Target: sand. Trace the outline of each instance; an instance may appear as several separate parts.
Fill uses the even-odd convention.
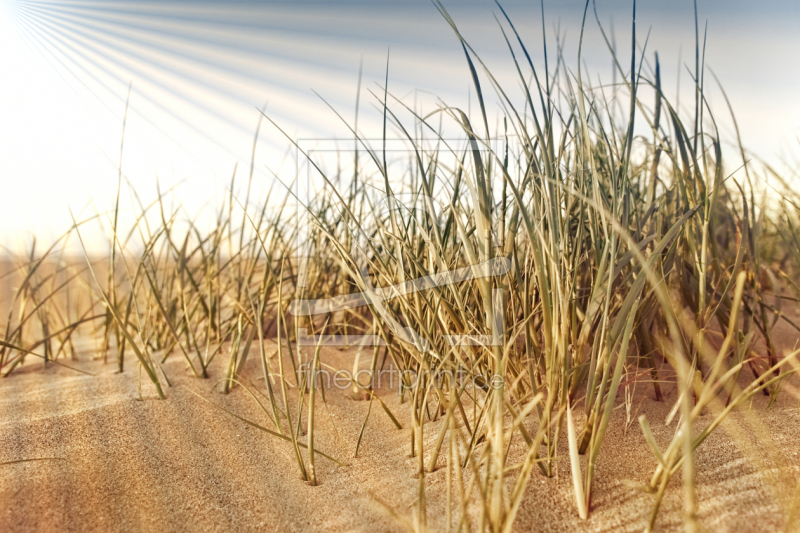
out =
[[[172,355],[164,367],[172,382],[164,401],[158,400],[152,386],[143,380],[143,400],[138,400],[138,375],[132,357],[125,373],[116,374],[114,364],[88,360],[70,363],[97,376],[87,376],[62,367],[32,361],[0,383],[0,462],[37,458],[46,460],[0,465],[0,530],[7,531],[399,531],[404,529],[376,499],[384,501],[410,519],[416,507],[418,481],[410,451],[410,410],[389,390],[378,391],[405,428],[398,431],[379,407],[374,405],[357,458],[352,457],[369,402],[353,400],[349,392],[330,388],[318,410],[317,448],[347,463],[344,467],[318,457],[319,486],[313,487],[302,481],[290,444],[246,425],[193,393],[270,428],[268,418],[241,386],[223,396],[217,381],[223,374],[221,358],[211,367],[211,380],[193,378],[178,355]],[[800,479],[800,421],[796,379],[787,385],[777,404],[767,410],[767,398],[760,395],[707,440],[697,451],[697,480],[702,524],[716,531],[778,531],[785,523],[778,502],[793,495],[795,479]],[[645,413],[660,446],[665,447],[677,424],[663,424],[676,398],[674,385],[665,385],[666,402],[655,402],[650,387],[638,384],[629,429],[621,394],[598,460],[591,514],[587,522],[578,519],[572,495],[568,460],[560,461],[557,477],[547,479],[534,471],[515,525],[517,531],[642,531],[650,512],[653,497],[642,490],[656,465],[635,419]],[[445,467],[427,475],[429,527],[435,530],[445,529]],[[658,532],[681,529],[681,484],[679,478],[670,483],[657,523]],[[322,361],[336,368],[352,368],[353,351],[323,348]],[[251,356],[243,375],[263,389],[259,359]],[[520,460],[526,448],[518,435],[513,442],[508,463]],[[735,436],[737,427],[745,432],[757,453],[750,453]],[[441,422],[426,423],[426,442],[432,443]],[[751,415],[770,432],[767,436],[753,433]],[[785,347],[798,336],[780,325]],[[768,487],[774,479],[791,479],[775,493]],[[712,419],[707,413],[697,424],[701,427]],[[776,453],[769,461],[764,458],[773,447]]]

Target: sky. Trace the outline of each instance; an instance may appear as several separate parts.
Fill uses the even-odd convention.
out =
[[[271,124],[262,122],[253,158],[254,137],[262,109],[292,139],[350,139],[349,130],[330,108],[353,120],[360,67],[363,71],[359,129],[366,137],[379,138],[381,118],[377,100],[368,93],[383,85],[388,63],[388,89],[409,104],[433,102],[434,95],[451,105],[470,106],[470,75],[456,36],[429,0],[273,1],[0,1],[0,243],[13,250],[29,244],[34,235],[45,244],[71,226],[71,212],[79,219],[113,208],[119,168],[123,121],[128,100],[121,164],[123,174],[145,203],[155,197],[157,182],[162,191],[175,187],[175,197],[191,211],[218,204],[230,184],[235,164],[239,188],[246,180],[252,160],[256,190],[266,190],[278,175],[290,180],[294,170],[294,154],[286,137]],[[697,4],[701,41],[707,24],[706,64],[719,77],[733,105],[746,148],[772,164],[799,152],[797,139],[800,122],[800,4],[786,0],[699,0]],[[640,0],[637,4],[637,40],[641,46],[648,34],[646,57],[659,53],[665,92],[674,99],[680,80],[682,107],[690,103],[695,34],[693,1]],[[494,16],[501,16],[496,3],[485,0],[442,1],[464,36],[497,77],[511,89],[519,89],[513,65]],[[584,3],[579,0],[543,1],[549,62],[554,63],[556,32],[564,38],[564,57],[574,69]],[[537,68],[543,68],[542,7],[533,0],[509,0],[502,3],[523,38]],[[619,56],[629,57],[632,1],[596,0],[599,22],[614,33]],[[593,80],[612,81],[611,58],[591,14],[586,29],[583,60]],[[734,139],[729,114],[712,78],[707,73],[708,99],[727,143]],[[122,208],[130,210],[130,200],[124,195]]]

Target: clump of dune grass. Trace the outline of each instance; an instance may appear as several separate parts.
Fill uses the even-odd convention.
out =
[[[420,487],[413,519],[390,509],[410,530],[426,530],[426,474],[446,467],[447,530],[510,531],[532,476],[555,476],[559,462],[568,463],[577,516],[591,516],[596,465],[624,375],[636,367],[654,400],[667,401],[662,386],[676,380],[678,389],[667,423],[677,420],[674,436],[665,450],[658,447],[644,416],[638,421],[656,465],[647,489],[656,495],[647,530],[653,528],[668,483],[681,472],[686,531],[698,530],[694,452],[731,412],[757,393],[777,398],[784,380],[798,369],[795,352],[780,358],[771,331],[783,316],[781,302],[800,302],[800,199],[785,185],[779,210],[768,206],[740,142],[741,161],[725,162],[716,120],[705,98],[703,44],[696,43],[694,115],[682,116],[662,90],[659,61],[637,38],[634,7],[630,58],[623,63],[608,45],[620,83],[610,100],[604,87],[591,85],[578,57],[573,69],[559,46],[555,65],[538,68],[501,4],[497,25],[517,69],[519,87],[502,87],[441,4],[435,3],[465,56],[478,101],[479,119],[445,103],[425,114],[407,105],[384,84],[370,94],[383,114],[383,147],[375,148],[346,120],[356,144],[352,169],[327,172],[296,144],[324,187],[306,199],[294,195],[295,175],[271,188],[266,198],[251,199],[252,164],[244,197],[235,196],[237,172],[208,232],[180,208],[169,212],[163,194],[140,210],[130,229],[119,226],[119,194],[112,215],[98,218],[109,236],[109,255],[101,262],[87,254],[85,267],[77,268],[59,259],[57,245],[37,257],[34,246],[12,274],[20,277],[0,343],[0,367],[5,377],[31,353],[50,363],[66,357],[76,330],[102,339],[102,356],[114,349],[119,372],[130,353],[162,399],[170,382],[161,365],[169,357],[181,357],[195,377],[219,379],[221,393],[241,386],[263,410],[267,426],[229,414],[291,444],[301,477],[316,486],[315,454],[341,461],[314,448],[320,349],[326,338],[365,335],[376,341],[364,352],[373,376],[381,353],[401,372],[400,401],[408,406],[408,421],[396,416],[370,385],[352,379],[353,397],[378,404],[398,429],[410,428],[408,451],[414,459]],[[298,302],[340,298],[355,291],[365,294],[362,306],[307,316]],[[391,127],[408,148],[412,161],[400,177],[393,174],[384,147]],[[240,374],[251,351],[258,352],[264,387],[245,384]],[[509,443],[517,436],[528,450],[520,463],[509,464]],[[487,110],[490,90],[497,96],[502,120],[493,128]],[[778,498],[788,528],[796,517],[798,502]],[[209,365],[215,357],[227,358],[224,375],[209,376]],[[568,457],[558,457],[559,440],[567,438]],[[277,350],[266,353],[270,335],[278,336]],[[354,455],[358,455],[369,414],[361,427]],[[82,220],[66,235],[81,239]],[[433,446],[426,446],[425,433],[436,432]],[[310,361],[311,378],[297,370]],[[756,350],[756,339],[764,340],[764,354]],[[302,338],[317,339],[308,351]],[[587,1],[583,24],[592,15]]]

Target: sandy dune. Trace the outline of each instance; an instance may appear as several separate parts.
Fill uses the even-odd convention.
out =
[[[348,464],[342,467],[318,458],[319,487],[311,487],[302,481],[289,444],[245,424],[198,397],[193,392],[269,428],[269,420],[241,386],[224,396],[214,384],[223,373],[221,358],[212,367],[212,379],[194,379],[176,355],[164,367],[172,382],[165,401],[159,401],[148,382],[142,381],[143,401],[138,401],[138,374],[132,360],[125,374],[114,373],[114,365],[88,361],[74,365],[97,374],[94,378],[65,368],[33,362],[0,383],[0,462],[37,458],[54,458],[0,466],[0,529],[7,531],[296,531],[320,530],[353,531],[395,531],[403,528],[376,500],[376,496],[410,519],[416,506],[415,460],[410,459],[410,410],[385,388],[379,392],[405,428],[398,431],[375,403],[357,459],[352,456],[369,402],[352,400],[346,390],[328,389],[325,402],[319,402],[317,448]],[[774,531],[784,526],[779,499],[792,497],[793,486],[787,484],[771,493],[769,479],[800,478],[800,425],[795,378],[772,409],[766,410],[767,398],[760,395],[704,443],[696,454],[701,521],[716,531]],[[549,480],[534,472],[516,522],[518,531],[642,531],[650,511],[652,496],[640,490],[657,465],[635,421],[638,414],[646,413],[658,443],[664,447],[673,434],[676,422],[667,428],[663,423],[675,399],[675,385],[666,384],[667,402],[654,402],[651,389],[639,383],[631,417],[633,424],[625,431],[626,414],[621,395],[598,462],[592,512],[588,521],[581,523],[573,506],[568,460],[560,461],[558,476]],[[445,529],[445,469],[441,468],[428,476],[428,523],[431,529]],[[659,531],[673,531],[681,528],[681,485],[678,478],[671,483],[657,523]],[[752,456],[739,450],[733,428],[745,431],[757,451],[775,447],[784,462],[756,465]],[[352,368],[352,353],[326,347],[322,360],[335,368]],[[251,357],[244,375],[263,388],[259,358]],[[519,461],[525,451],[524,443],[517,436],[508,462]],[[432,443],[441,422],[426,424],[426,441]],[[771,433],[766,440],[752,427],[751,415]],[[706,414],[698,425],[711,420]]]

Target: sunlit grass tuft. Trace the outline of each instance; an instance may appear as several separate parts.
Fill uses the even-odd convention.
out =
[[[582,519],[592,516],[596,466],[623,379],[633,368],[654,400],[672,402],[668,423],[679,421],[668,447],[659,449],[644,415],[638,421],[656,465],[646,489],[656,494],[647,529],[653,529],[669,481],[681,471],[686,531],[699,529],[694,451],[739,405],[760,393],[776,398],[786,377],[797,371],[797,351],[780,358],[771,332],[779,319],[800,330],[780,309],[800,302],[800,197],[784,180],[779,209],[768,206],[740,141],[741,162],[725,164],[716,120],[705,98],[701,44],[697,42],[694,115],[684,117],[663,92],[657,54],[652,62],[632,23],[632,54],[627,69],[608,46],[621,81],[610,101],[604,87],[591,86],[580,62],[568,64],[559,45],[556,64],[538,71],[506,11],[498,22],[523,89],[501,86],[440,3],[436,2],[465,56],[478,101],[479,117],[444,103],[427,115],[409,107],[385,85],[372,95],[385,120],[381,150],[373,147],[349,124],[356,146],[352,169],[327,172],[295,143],[323,184],[310,198],[295,197],[294,176],[257,201],[250,198],[252,166],[242,202],[234,194],[236,177],[211,229],[205,232],[179,208],[170,213],[163,193],[141,211],[125,234],[118,221],[119,196],[108,222],[109,254],[102,262],[86,253],[85,268],[59,258],[60,246],[74,235],[82,245],[81,222],[41,256],[34,245],[8,276],[18,276],[0,344],[0,369],[6,377],[31,354],[48,364],[74,356],[74,332],[102,339],[101,355],[114,351],[120,373],[131,353],[161,399],[169,396],[169,380],[162,367],[168,357],[181,357],[195,378],[215,378],[224,394],[241,386],[261,408],[269,427],[232,415],[291,444],[299,473],[312,486],[322,481],[315,455],[342,462],[316,449],[318,392],[321,348],[326,335],[380,339],[372,349],[369,374],[374,377],[380,356],[402,372],[397,393],[409,420],[392,412],[373,385],[351,379],[353,399],[370,401],[353,454],[357,457],[375,400],[397,429],[410,428],[408,448],[419,483],[413,520],[391,509],[409,529],[427,529],[426,475],[446,467],[446,525],[449,530],[510,531],[533,475],[555,476],[559,465],[569,465],[576,514]],[[360,307],[304,318],[292,301],[340,297],[353,291],[366,294]],[[388,126],[409,146],[410,162],[400,177],[393,174],[385,150]],[[246,386],[241,378],[250,351],[257,351],[264,385]],[[496,94],[502,114],[493,134],[488,115],[488,88]],[[798,515],[798,499],[778,501],[788,526]],[[522,439],[526,452],[518,464],[509,464],[510,443]],[[217,357],[227,358],[224,375],[209,376],[210,363]],[[316,347],[301,346],[301,327],[317,337]],[[478,265],[510,265],[501,275],[488,275]],[[409,290],[407,280],[446,280]],[[354,348],[355,368],[370,349]],[[665,384],[677,381],[677,395],[665,394]],[[566,430],[568,457],[558,454]],[[474,342],[453,344],[454,335]],[[472,274],[454,279],[457,268]]]

